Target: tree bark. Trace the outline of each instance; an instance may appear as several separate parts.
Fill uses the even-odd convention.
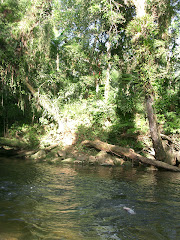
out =
[[[134,161],[140,162],[145,164],[154,166],[158,168],[159,169],[163,169],[176,172],[180,172],[180,168],[170,165],[161,161],[158,161],[147,158],[142,156],[134,151],[133,149],[129,148],[121,147],[116,145],[112,145],[102,141],[98,140],[92,141],[86,140],[82,142],[82,145],[90,147],[93,147],[99,150],[102,150],[107,152],[112,153],[118,156],[124,156],[129,158],[133,160]]]
[[[163,147],[162,142],[160,135],[159,128],[158,130],[158,125],[155,113],[154,114],[153,103],[153,98],[149,93],[146,97],[146,103],[147,115],[149,123],[150,132],[153,144],[153,146],[155,153],[155,158],[160,161],[165,161],[167,157],[166,153]]]

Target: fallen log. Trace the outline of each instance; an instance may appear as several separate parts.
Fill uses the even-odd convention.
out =
[[[180,168],[173,166],[161,161],[158,161],[147,158],[137,153],[132,149],[131,148],[127,148],[115,145],[112,145],[105,142],[103,142],[99,140],[89,141],[90,140],[86,140],[82,142],[82,145],[89,147],[93,147],[99,150],[102,150],[111,153],[118,156],[124,156],[133,160],[133,161],[137,161],[142,163],[154,166],[160,169],[165,169],[170,171],[179,172],[180,172]]]
[[[44,150],[48,152],[59,146],[59,143],[55,143],[57,144],[51,145],[50,146],[45,148]]]
[[[8,138],[0,137],[0,146],[6,146],[13,147],[21,149],[27,148],[28,146],[28,144],[24,142],[17,139],[12,139]]]

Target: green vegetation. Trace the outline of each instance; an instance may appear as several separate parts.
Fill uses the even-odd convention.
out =
[[[125,1],[121,0],[111,1],[93,0],[89,1],[81,0],[64,1],[34,0],[1,0],[0,7],[0,113],[0,135],[12,138],[17,138],[27,143],[31,148],[46,147],[56,142],[66,145],[79,144],[86,139],[92,140],[97,138],[103,141],[119,145],[131,147],[139,151],[143,149],[144,145],[150,144],[150,134],[157,159],[166,158],[159,133],[180,135],[180,91],[179,66],[180,48],[178,44],[179,28],[179,1],[169,0]]]

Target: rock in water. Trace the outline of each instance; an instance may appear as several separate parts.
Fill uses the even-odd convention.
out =
[[[122,208],[128,212],[128,213],[132,214],[136,214],[134,210],[130,208],[126,207],[124,207]]]

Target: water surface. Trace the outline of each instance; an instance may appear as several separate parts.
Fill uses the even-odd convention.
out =
[[[120,168],[76,166],[62,165],[57,166],[44,163],[34,163],[14,160],[0,159],[0,240],[38,240],[42,239],[55,240],[108,240],[112,239],[119,240],[129,240],[133,239],[142,240],[180,240],[180,174],[169,172],[147,172],[133,168],[129,169],[120,167]],[[136,214],[131,214],[122,208],[127,207],[133,209]]]

